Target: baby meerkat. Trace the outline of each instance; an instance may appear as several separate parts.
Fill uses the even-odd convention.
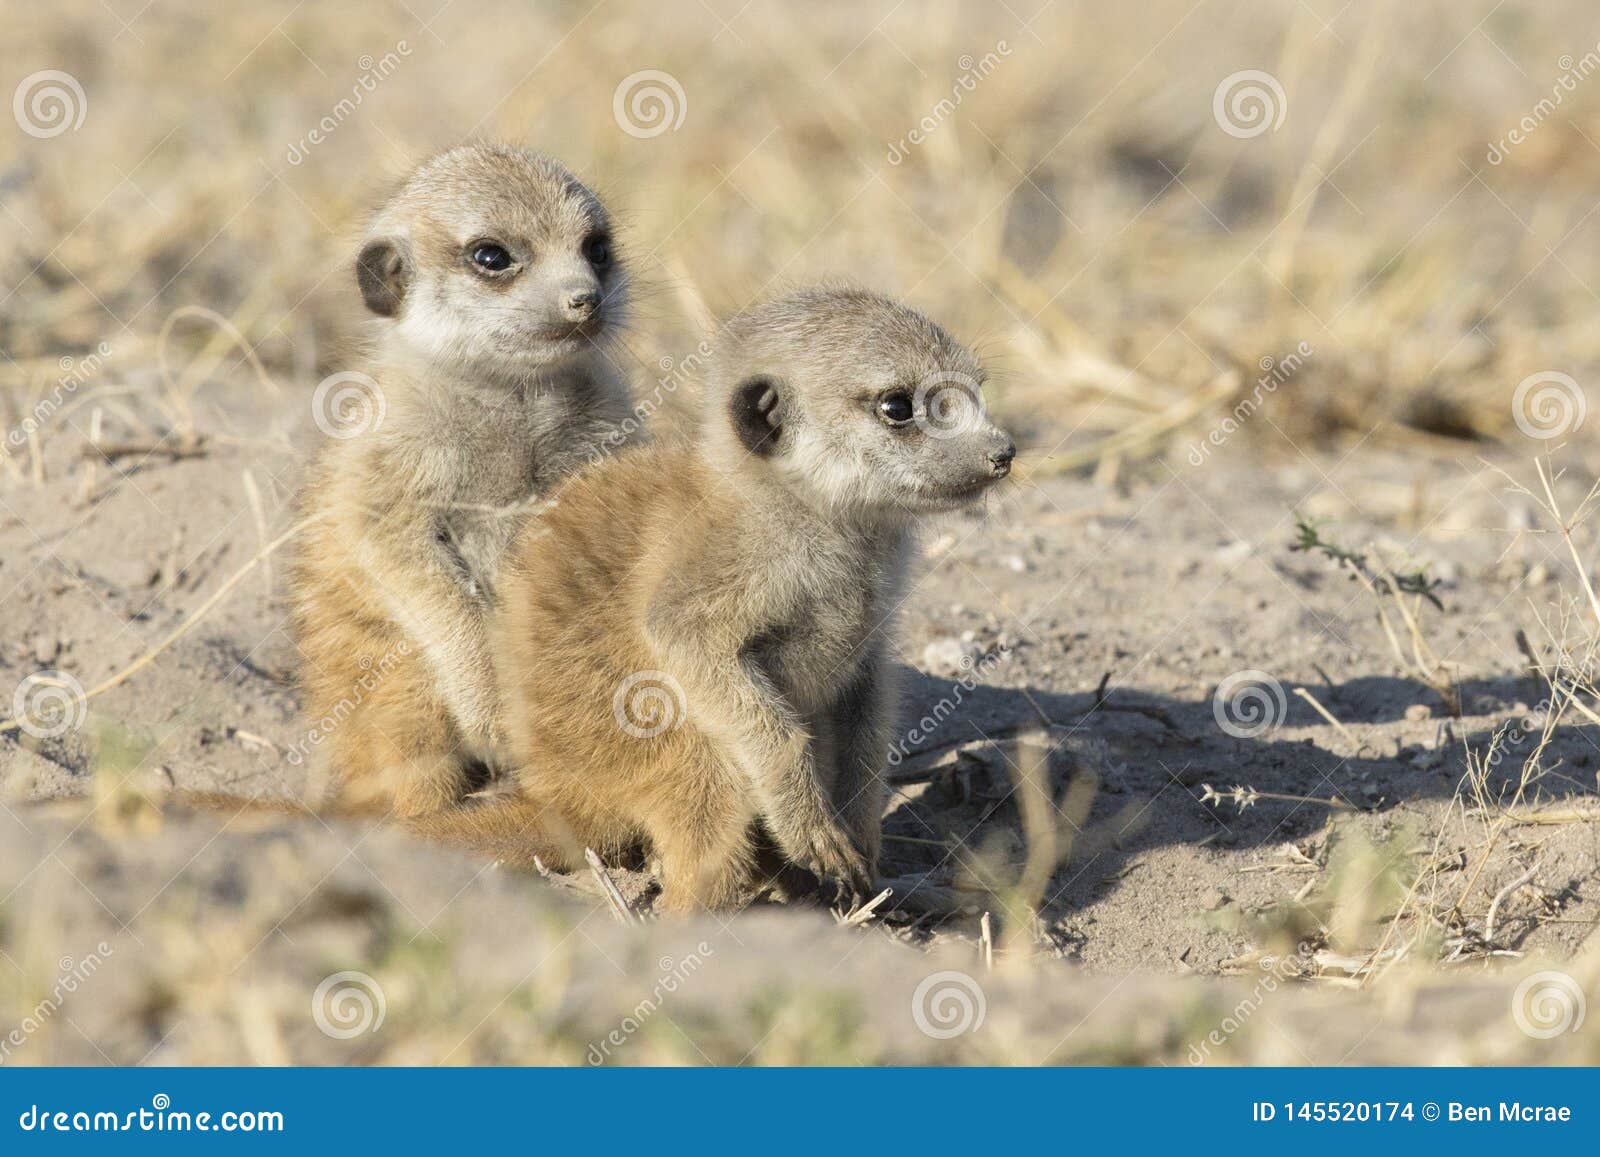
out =
[[[624,309],[627,279],[612,247],[610,218],[598,198],[558,162],[521,148],[474,144],[451,149],[422,164],[373,218],[357,262],[356,280],[378,327],[370,362],[362,368],[377,420],[358,430],[334,429],[299,502],[309,524],[297,543],[290,593],[307,703],[340,802],[414,815],[460,799],[474,763],[493,763],[503,738],[487,634],[502,555],[526,513],[611,437],[630,412],[631,394],[608,360],[606,344]]]
[[[570,864],[582,846],[613,850],[647,841],[660,861],[664,907],[679,909],[732,905],[751,886],[757,847],[770,840],[788,861],[859,892],[868,888],[877,858],[896,696],[891,656],[913,526],[920,515],[966,506],[1009,472],[1015,446],[983,413],[981,364],[934,322],[902,305],[867,291],[817,287],[761,305],[729,323],[715,353],[703,419],[694,445],[634,448],[564,483],[553,506],[524,528],[503,573],[494,640],[517,791],[515,800],[424,816],[412,829],[512,860]]]

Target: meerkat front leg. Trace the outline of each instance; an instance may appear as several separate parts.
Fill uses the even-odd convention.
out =
[[[758,813],[781,848],[798,865],[862,891],[870,882],[866,860],[840,825],[819,772],[813,738],[762,665],[757,647],[744,646],[732,663],[707,647],[705,640],[715,634],[699,615],[683,615],[666,603],[651,613],[650,641],[684,689],[689,716],[718,741],[752,788]]]
[[[504,743],[486,624],[487,602],[470,591],[470,577],[431,521],[421,521],[377,528],[362,542],[363,557],[370,573],[382,588],[390,615],[414,638],[428,660],[439,693],[464,736],[493,752]]]
[[[899,689],[895,668],[883,660],[876,646],[838,699],[829,718],[837,749],[832,795],[841,822],[866,860],[870,871],[876,871],[882,836],[882,818],[888,792],[884,772],[895,723]]]
[[[862,892],[871,883],[868,861],[839,822],[820,775],[814,740],[753,658],[741,659],[736,677],[685,686],[692,714],[698,705],[707,730],[723,739],[754,790],[758,810],[773,838],[797,865]]]

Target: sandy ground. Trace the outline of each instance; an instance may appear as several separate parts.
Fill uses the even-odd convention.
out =
[[[0,937],[24,1006],[59,957],[79,958],[103,937],[117,960],[72,1006],[79,1031],[49,1029],[35,1060],[573,1060],[624,994],[566,989],[643,953],[677,961],[691,938],[757,988],[800,974],[873,1012],[777,1051],[707,1011],[712,1039],[660,1043],[610,1059],[825,1060],[1184,1060],[1217,1008],[1296,951],[1319,980],[1284,982],[1270,1020],[1310,1026],[1249,1036],[1227,1060],[1392,1059],[1405,1051],[1369,1031],[1395,1011],[1375,998],[1330,993],[1373,948],[1404,943],[1421,929],[1419,908],[1457,918],[1414,953],[1438,960],[1451,933],[1481,928],[1498,892],[1493,941],[1400,988],[1475,1005],[1497,1043],[1450,1038],[1449,1056],[1561,1059],[1595,1046],[1592,1034],[1539,1042],[1507,1029],[1506,988],[1541,961],[1592,974],[1600,829],[1592,822],[1509,826],[1492,842],[1456,796],[1468,762],[1497,728],[1539,713],[1541,692],[1513,638],[1555,615],[1564,571],[1560,539],[1536,534],[1537,510],[1472,448],[1362,446],[1318,459],[1282,456],[1258,467],[1258,444],[1240,442],[1196,466],[1181,450],[1119,478],[1063,479],[1026,472],[984,510],[932,525],[906,618],[908,696],[882,875],[955,885],[963,910],[942,921],[886,909],[864,929],[826,932],[827,915],[763,908],[726,920],[621,930],[585,888],[514,875],[386,833],[301,818],[152,816],[137,798],[176,786],[302,797],[309,782],[287,754],[302,735],[277,561],[254,570],[152,664],[73,714],[59,737],[14,732],[0,742],[6,797]],[[43,485],[5,495],[0,544],[10,639],[0,657],[5,682],[55,667],[93,688],[181,625],[280,530],[311,434],[306,398],[271,399],[243,389],[215,394],[200,426],[217,432],[199,456],[84,460],[77,438],[56,438]],[[1011,1037],[972,1035],[953,1047],[904,1030],[904,998],[881,995],[945,959],[977,976],[981,919],[1027,855],[1014,775],[1043,751],[1063,814],[1060,854],[1035,927],[1001,929],[1001,962],[1033,959],[1026,976],[983,973]],[[1325,536],[1430,567],[1443,608],[1419,611],[1425,636],[1461,686],[1462,717],[1399,666],[1375,614],[1376,599],[1329,559],[1293,550],[1295,512],[1326,519]],[[277,998],[323,966],[381,977],[396,968],[456,975],[445,993],[384,986],[408,1031],[337,1054]],[[1558,728],[1527,805],[1583,809],[1597,792],[1593,728]],[[536,1028],[466,1031],[496,985],[529,1002]],[[1153,1004],[1146,1019],[1098,1019],[1080,1037],[1065,1031],[1112,995]],[[1216,697],[1243,671],[1263,690],[1262,717]],[[1532,740],[1515,740],[1487,781],[1495,792],[1518,779]],[[1390,940],[1384,924],[1423,864],[1427,881]],[[1203,800],[1206,785],[1267,793],[1252,806]],[[1034,988],[1070,993],[1061,1009],[1030,1009]],[[648,878],[619,871],[622,886],[648,909]],[[545,990],[578,1019],[552,1029]],[[121,1019],[130,1000],[147,1007],[137,1025]],[[244,479],[263,497],[259,524]]]

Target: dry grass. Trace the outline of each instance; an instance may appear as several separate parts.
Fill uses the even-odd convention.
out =
[[[594,177],[627,214],[629,251],[646,292],[631,347],[641,378],[693,348],[702,324],[774,285],[825,274],[853,277],[910,297],[982,343],[1001,371],[1000,404],[1029,429],[1039,470],[1152,450],[1217,417],[1222,403],[1305,342],[1314,351],[1271,401],[1275,424],[1294,437],[1325,438],[1387,420],[1379,439],[1503,433],[1512,386],[1532,372],[1594,361],[1591,192],[1600,169],[1600,87],[1582,81],[1553,118],[1497,167],[1484,154],[1555,83],[1562,53],[1582,54],[1583,3],[1294,5],[1156,3],[1131,9],[854,5],[816,18],[770,2],[663,8],[629,4],[261,5],[208,20],[156,2],[120,31],[105,4],[68,0],[44,18],[17,8],[0,18],[9,76],[60,67],[82,82],[88,110],[81,128],[46,140],[6,133],[0,240],[0,370],[13,419],[55,386],[59,358],[114,347],[96,387],[158,433],[181,431],[208,382],[308,384],[332,367],[351,320],[347,237],[377,192],[421,153],[474,133],[535,143]],[[1244,68],[1270,71],[1285,92],[1282,126],[1247,140],[1225,134],[1212,113],[1216,85]],[[671,73],[685,92],[681,127],[645,140],[619,130],[612,95],[623,78],[648,67]],[[348,116],[335,107],[387,52],[394,64]],[[948,116],[936,106],[956,89],[963,59],[985,73]],[[942,122],[897,165],[887,155],[926,115]],[[309,149],[306,135],[325,116],[337,127]],[[1254,422],[1250,436],[1279,441],[1272,427]]]

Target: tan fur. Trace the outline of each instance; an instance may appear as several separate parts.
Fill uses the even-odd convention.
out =
[[[496,763],[503,739],[487,636],[501,556],[521,521],[558,482],[610,441],[629,412],[629,394],[600,345],[616,326],[627,282],[615,260],[596,259],[595,238],[609,234],[609,219],[595,196],[555,161],[517,149],[476,144],[451,150],[423,164],[375,217],[357,266],[360,288],[377,317],[371,359],[359,368],[375,380],[386,405],[382,423],[353,437],[328,441],[299,500],[310,525],[297,543],[290,588],[308,714],[339,799],[413,815],[442,807],[461,798],[472,762]],[[517,263],[508,273],[488,273],[471,255],[487,240],[502,246]]]
[[[789,862],[858,890],[868,887],[877,857],[895,698],[890,657],[912,526],[918,514],[964,505],[1010,468],[1010,440],[984,417],[976,393],[983,372],[971,355],[926,318],[889,300],[857,290],[804,291],[755,309],[729,325],[718,348],[702,429],[695,445],[632,448],[563,484],[551,508],[525,527],[505,570],[494,641],[520,800],[425,817],[414,830],[503,855],[522,842],[520,857],[573,866],[572,849],[649,843],[660,862],[666,907],[679,909],[732,904],[749,885],[757,847],[769,837]],[[920,420],[891,428],[876,410],[882,399],[954,377],[971,383],[971,429],[952,437],[928,437]]]

